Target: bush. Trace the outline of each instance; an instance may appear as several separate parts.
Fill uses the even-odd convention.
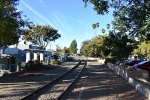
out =
[[[43,64],[39,62],[41,61],[36,60],[34,61],[30,60],[30,62],[29,60],[27,64],[26,62],[26,69],[29,70],[37,70],[42,69],[43,65]]]
[[[74,60],[73,57],[68,57],[68,55],[66,61],[73,61]]]
[[[25,69],[25,63],[22,62],[18,62],[17,64],[19,68],[19,71]]]
[[[60,62],[57,60],[56,59],[52,59],[51,64],[54,65],[58,65]]]
[[[33,61],[35,66],[39,67],[43,65],[39,60],[34,60],[36,61]]]

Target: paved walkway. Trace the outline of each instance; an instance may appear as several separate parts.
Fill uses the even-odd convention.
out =
[[[85,100],[147,100],[147,98],[142,94],[135,90],[135,88],[129,84],[126,80],[122,79],[121,77],[117,75],[107,67],[99,64],[95,62],[89,62],[87,67],[84,71],[84,74],[83,74],[81,79],[75,88],[72,92],[68,97],[68,99]]]

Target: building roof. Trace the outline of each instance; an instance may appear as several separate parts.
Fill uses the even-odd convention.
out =
[[[17,48],[6,48],[4,52],[4,54],[25,54],[25,51],[21,50]]]

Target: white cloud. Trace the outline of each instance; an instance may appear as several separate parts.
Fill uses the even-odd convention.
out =
[[[42,20],[51,25],[51,26],[55,26],[55,25],[51,23],[53,22],[51,22],[45,17],[41,14],[35,10],[30,6],[22,0],[21,1],[22,4],[23,2],[24,6],[25,6],[36,15],[40,18],[42,19],[40,20]]]
[[[64,20],[60,19],[60,17],[58,17],[54,12],[53,15],[53,16],[57,24],[58,23],[62,28],[66,28],[65,27],[63,23],[63,21]]]
[[[57,44],[61,44],[62,47],[66,45],[69,45],[70,40],[67,36],[67,32],[70,31],[72,32],[72,28],[70,26],[68,22],[68,18],[64,16],[61,14],[56,14],[56,12],[53,16],[53,20],[51,20],[51,21],[44,16],[29,5],[22,0],[21,1],[21,3],[33,13],[37,16],[44,22],[46,22],[46,23],[51,25],[53,27],[57,29],[58,29],[58,31],[61,35],[61,39],[56,40],[56,42],[51,42],[51,47],[53,48],[57,48],[55,47],[56,45]],[[43,1],[41,0],[39,0],[43,6],[45,5]],[[50,48],[50,44],[49,44],[47,48]]]

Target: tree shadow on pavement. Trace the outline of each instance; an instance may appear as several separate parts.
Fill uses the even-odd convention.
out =
[[[92,64],[94,65],[89,65],[84,71],[84,73],[81,78],[81,79],[77,85],[76,86],[76,87],[68,97],[69,99],[73,99],[80,98],[81,100],[85,99],[84,100],[94,99],[101,100],[109,100],[107,99],[116,100],[136,100],[144,100],[147,98],[144,95],[135,90],[135,88],[129,84],[126,80],[123,79],[119,76],[114,73],[116,72],[114,72],[104,65],[96,65]]]

